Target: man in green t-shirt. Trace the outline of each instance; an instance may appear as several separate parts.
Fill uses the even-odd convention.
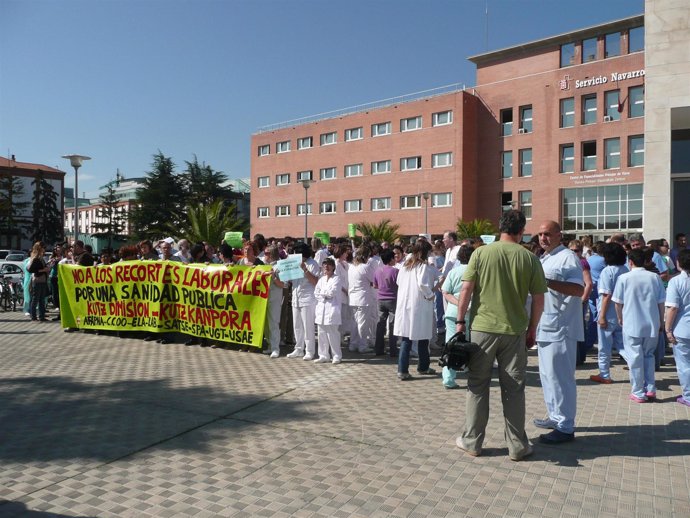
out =
[[[544,293],[548,290],[539,258],[520,245],[526,222],[524,213],[512,209],[503,214],[499,224],[500,238],[497,242],[481,247],[474,252],[463,275],[458,310],[459,315],[465,314],[471,298],[472,338],[481,348],[469,361],[468,388],[465,431],[456,441],[457,446],[471,456],[480,456],[489,414],[489,391],[493,362],[497,359],[505,425],[505,435],[511,460],[520,461],[533,453],[525,431],[525,376],[527,361],[527,348],[534,343],[536,330],[544,305]],[[456,331],[466,331],[465,320],[458,320]],[[532,297],[530,315],[526,310],[527,295]]]

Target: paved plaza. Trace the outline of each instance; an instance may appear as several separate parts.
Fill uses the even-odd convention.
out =
[[[690,408],[675,403],[679,388],[672,361],[658,373],[658,403],[636,404],[628,400],[627,372],[618,361],[612,372],[616,384],[601,387],[587,379],[596,370],[593,356],[578,372],[577,441],[559,446],[540,445],[531,418],[545,416],[535,351],[530,351],[527,384],[527,433],[535,443],[535,455],[520,463],[507,459],[497,381],[492,384],[491,414],[483,456],[469,458],[454,445],[464,420],[465,390],[444,390],[439,377],[418,377],[408,382],[397,381],[395,364],[390,359],[349,353],[341,365],[321,364],[232,350],[192,347],[81,333],[64,334],[58,322],[34,323],[19,313],[0,312],[0,516],[159,517],[263,516],[384,517],[501,517],[690,517]]]

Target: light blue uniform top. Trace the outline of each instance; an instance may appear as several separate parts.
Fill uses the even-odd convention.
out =
[[[623,304],[623,332],[631,337],[644,338],[654,338],[658,336],[660,324],[660,318],[658,305],[665,302],[665,289],[659,276],[642,268],[633,268],[630,272],[622,275],[617,280],[612,299],[615,303]]]
[[[679,308],[673,325],[673,333],[677,338],[690,339],[690,277],[687,272],[683,271],[678,275],[669,281],[665,306]]]
[[[628,273],[628,269],[623,265],[609,265],[603,269],[599,277],[598,290],[599,297],[597,303],[597,310],[601,310],[603,295],[606,294],[613,295],[617,280],[623,274]],[[605,316],[607,321],[617,323],[617,316],[615,310],[615,304],[611,301],[607,308],[607,312]]]

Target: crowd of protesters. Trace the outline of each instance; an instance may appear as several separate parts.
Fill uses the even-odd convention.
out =
[[[56,246],[46,263],[42,243],[36,243],[26,264],[31,290],[25,310],[32,320],[46,321],[45,297],[50,290],[54,306],[59,307],[57,264],[67,263],[90,267],[132,260],[163,260],[190,263],[249,266],[270,265],[273,270],[266,316],[264,347],[270,358],[279,358],[284,350],[288,358],[323,363],[341,364],[343,346],[355,353],[398,358],[397,377],[402,381],[411,379],[409,359],[417,357],[417,375],[436,375],[430,361],[430,349],[447,341],[457,331],[465,332],[470,340],[475,333],[484,343],[492,342],[486,337],[497,330],[489,300],[505,298],[492,279],[502,278],[494,272],[482,272],[482,261],[497,254],[477,253],[478,248],[498,246],[485,244],[479,239],[458,240],[456,232],[448,231],[438,240],[422,235],[392,243],[339,238],[325,244],[315,237],[308,243],[291,239],[266,238],[259,234],[243,242],[242,248],[167,238],[154,243],[147,240],[96,255],[79,240],[71,246]],[[524,217],[520,233],[506,235],[506,241],[537,259],[545,285],[533,281],[534,292],[517,287],[526,314],[525,320],[507,322],[508,335],[518,328],[524,344],[537,349],[547,417],[535,420],[535,425],[553,430],[543,442],[566,442],[573,439],[576,407],[575,366],[584,362],[588,350],[596,343],[598,371],[589,380],[603,385],[612,384],[611,361],[616,354],[626,361],[631,385],[630,401],[641,403],[656,399],[655,371],[663,364],[668,346],[672,346],[682,391],[677,402],[690,407],[690,254],[685,235],[679,234],[673,249],[664,238],[646,242],[641,234],[614,234],[606,242],[565,238],[557,222],[544,222],[532,240],[523,244]],[[301,256],[302,278],[281,282],[279,261],[293,254]],[[469,363],[469,379],[485,381],[486,367],[502,368],[500,350],[492,344],[491,354],[483,356],[481,377]],[[124,335],[165,344],[175,341],[180,335],[128,332]],[[472,454],[478,454],[481,441],[468,432],[461,447]],[[529,454],[519,430],[513,434],[516,460]],[[227,347],[203,338],[187,337],[186,346]],[[443,372],[443,386],[457,389],[456,371],[446,368]],[[505,259],[498,259],[508,277],[517,275]],[[542,303],[533,319],[534,297]],[[501,224],[510,229],[516,224],[502,220]],[[528,320],[539,325],[534,329],[526,328]],[[475,330],[472,320],[480,314]],[[509,211],[512,218],[520,211]]]

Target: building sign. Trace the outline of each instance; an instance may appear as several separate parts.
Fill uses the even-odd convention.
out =
[[[606,171],[606,172],[571,174],[567,175],[569,179],[573,184],[582,186],[586,185],[609,184],[628,181],[631,175],[630,171]]]
[[[645,76],[645,70],[643,69],[625,72],[612,72],[610,76],[604,75],[600,75],[595,77],[575,80],[575,88],[577,89],[606,84],[610,81],[615,82],[622,81]],[[561,90],[569,90],[570,75],[566,75],[563,79],[559,80],[559,86]]]

